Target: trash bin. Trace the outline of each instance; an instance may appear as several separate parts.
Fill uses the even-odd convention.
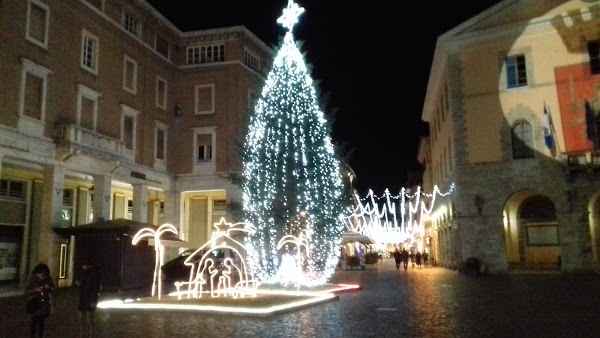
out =
[[[480,273],[481,263],[479,259],[474,257],[468,258],[465,264],[465,273],[472,276],[481,274]]]

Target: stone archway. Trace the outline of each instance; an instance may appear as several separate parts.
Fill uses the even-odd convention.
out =
[[[554,203],[547,197],[539,195],[528,197],[521,205],[519,214],[520,222],[519,230],[520,239],[519,241],[522,267],[529,269],[556,270],[560,268],[560,260],[561,254],[559,230]]]
[[[561,255],[559,226],[557,221],[555,204],[549,198],[531,190],[524,190],[514,194],[507,200],[504,210],[504,232],[508,267],[512,270],[521,269],[556,270],[560,268],[558,262]]]

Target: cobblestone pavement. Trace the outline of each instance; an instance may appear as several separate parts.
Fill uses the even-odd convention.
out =
[[[337,271],[331,282],[344,283],[357,282],[363,286],[362,290],[339,294],[338,300],[264,318],[233,316],[187,312],[119,311],[98,311],[98,337],[333,337],[595,337],[600,336],[600,275],[539,274],[535,275],[524,274],[500,276],[468,276],[442,268],[434,267],[396,271],[393,260],[386,259],[374,270]],[[47,323],[47,337],[77,337],[76,292],[70,289],[60,291],[56,298],[56,310]],[[20,296],[0,298],[0,334],[4,337],[26,337],[28,332],[28,319],[24,312],[24,298]]]

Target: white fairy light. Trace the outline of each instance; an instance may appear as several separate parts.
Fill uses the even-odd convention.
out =
[[[382,245],[411,242],[424,235],[424,228],[423,223],[425,219],[435,218],[433,211],[436,204],[436,197],[444,197],[452,193],[455,188],[453,183],[447,192],[442,193],[437,185],[433,187],[433,192],[429,194],[422,192],[421,187],[417,187],[416,192],[412,194],[403,187],[398,195],[392,196],[387,188],[383,195],[377,198],[371,189],[364,199],[355,194],[357,205],[349,209],[347,215],[344,219],[344,223],[349,231],[358,232],[371,238],[378,244]],[[436,214],[447,209],[444,205],[438,207]],[[418,213],[419,218],[415,217]]]
[[[163,233],[168,232],[177,235],[177,230],[172,224],[165,223],[155,230],[151,228],[144,228],[138,231],[134,236],[132,240],[132,244],[135,245],[142,239],[148,237],[153,237],[155,248],[155,265],[153,277],[152,290],[152,296],[154,296],[156,291],[158,292],[158,298],[160,301],[161,295],[162,281],[160,268],[164,263],[164,247],[161,243],[161,237]],[[157,284],[158,286],[158,290],[156,290]]]
[[[288,6],[283,11],[283,15],[276,21],[291,32],[294,26],[298,21],[298,16],[304,12],[304,8],[298,6],[293,0],[288,0]]]

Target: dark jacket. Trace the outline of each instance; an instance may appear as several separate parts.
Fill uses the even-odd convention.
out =
[[[401,253],[402,257],[402,259],[404,262],[408,262],[409,258],[409,252],[405,250],[404,249]]]
[[[29,279],[25,289],[25,293],[27,297],[27,301],[29,302],[33,300],[36,304],[33,311],[29,312],[29,315],[38,315],[42,314],[49,316],[52,311],[52,296],[51,296],[55,289],[55,285],[51,277],[47,274],[45,270],[35,267]],[[43,273],[41,279],[35,274],[39,272]]]
[[[98,301],[99,295],[101,291],[101,275],[99,269],[94,265],[93,265],[86,269],[82,269],[78,280],[76,281],[79,286],[79,300],[78,311],[89,311],[95,308]]]

